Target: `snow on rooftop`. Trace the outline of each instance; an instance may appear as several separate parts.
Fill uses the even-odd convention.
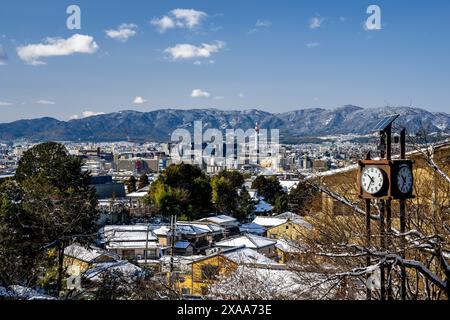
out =
[[[208,221],[217,224],[224,224],[235,223],[237,220],[234,218],[230,216],[226,215],[216,215],[218,216],[214,216],[201,219],[200,221]]]
[[[151,229],[146,225],[125,225],[123,226],[106,226],[101,229],[101,237],[103,242],[112,242],[110,241],[119,242],[123,242],[152,241],[157,241],[157,237],[153,233]]]
[[[289,253],[300,253],[304,252],[304,248],[300,244],[289,241],[282,239],[278,239],[276,245],[275,244],[276,247],[284,252]]]
[[[135,198],[142,198],[144,197],[149,193],[144,191],[145,192],[133,192],[126,195],[126,197]]]
[[[279,180],[280,184],[283,188],[284,190],[289,192],[299,184],[299,181],[297,180]]]
[[[249,233],[253,234],[260,235],[264,234],[266,230],[263,226],[256,224],[252,222],[253,223],[244,224],[239,227],[241,233]]]
[[[248,248],[258,249],[263,248],[269,246],[275,245],[276,241],[263,237],[252,234],[243,234],[245,235],[238,236],[220,241],[216,243],[216,246],[221,247],[242,247],[244,246]]]
[[[252,249],[244,247],[237,250],[227,252],[223,252],[222,255],[238,264],[261,265],[279,265],[275,261],[270,259],[256,251]]]
[[[253,221],[253,223],[264,227],[272,227],[281,225],[287,222],[289,220],[286,218],[269,217],[263,216],[257,216]]]
[[[99,248],[89,247],[91,248],[86,248],[76,244],[72,244],[64,249],[64,254],[73,258],[86,262],[91,263],[95,261],[98,258],[105,255],[110,256],[112,259],[112,254],[103,250]]]

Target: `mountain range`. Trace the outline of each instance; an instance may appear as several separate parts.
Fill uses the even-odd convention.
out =
[[[0,124],[0,140],[6,141],[24,139],[32,141],[45,141],[49,140],[62,141],[123,141],[128,139],[135,141],[168,141],[172,132],[178,128],[185,128],[192,131],[194,121],[202,121],[204,128],[231,129],[240,128],[244,130],[255,127],[256,122],[263,129],[279,129],[282,142],[291,142],[303,137],[312,137],[343,134],[368,134],[384,116],[392,114],[401,114],[396,123],[403,125],[411,132],[416,132],[424,127],[430,132],[444,132],[450,130],[450,115],[446,113],[433,113],[422,109],[410,107],[397,107],[365,108],[349,105],[333,109],[324,109],[320,108],[306,109],[281,113],[271,113],[255,109],[240,111],[224,111],[216,109],[196,109],[188,110],[162,109],[150,112],[124,111],[94,116],[86,118],[67,121],[62,121],[49,117]]]

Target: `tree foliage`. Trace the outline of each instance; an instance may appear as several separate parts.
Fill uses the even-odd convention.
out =
[[[183,164],[173,164],[168,167],[151,186],[148,195],[147,200],[150,204],[154,205],[158,213],[165,216],[173,214],[182,215],[186,215],[189,219],[193,219],[205,216],[212,209],[211,198],[211,188],[209,179],[198,167],[182,163]]]
[[[38,145],[25,152],[19,163],[15,179],[1,185],[0,210],[0,250],[3,254],[0,260],[1,274],[0,278],[4,285],[17,284],[29,285],[36,282],[39,276],[38,269],[42,273],[42,269],[56,267],[58,276],[55,289],[58,293],[62,289],[63,269],[63,253],[64,247],[75,241],[82,243],[95,236],[95,223],[98,217],[96,192],[90,185],[90,174],[81,170],[82,163],[80,159],[70,156],[62,145],[52,142]],[[55,250],[56,258],[50,265],[47,258],[49,250]]]
[[[146,173],[143,173],[140,177],[138,182],[137,189],[139,190],[149,185],[150,184],[148,176]]]
[[[131,176],[130,176],[128,180],[127,180],[125,184],[127,188],[127,192],[130,193],[135,192],[137,190],[136,179],[133,175]]]

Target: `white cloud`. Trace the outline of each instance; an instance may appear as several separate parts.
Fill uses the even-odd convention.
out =
[[[27,63],[33,65],[41,65],[46,63],[39,59],[41,58],[46,57],[66,56],[78,53],[89,54],[95,53],[99,48],[93,37],[85,35],[76,34],[67,39],[55,38],[47,38],[44,43],[27,45],[18,47],[17,50],[18,56]]]
[[[204,42],[201,46],[197,46],[189,44],[179,44],[173,47],[168,48],[163,51],[170,55],[172,59],[177,60],[199,58],[210,58],[213,53],[217,53],[218,51],[226,46],[226,43],[221,41],[217,41],[214,43],[208,44]]]
[[[12,104],[8,102],[0,101],[0,107],[3,106],[11,106]]]
[[[202,61],[197,60],[197,61],[194,62],[194,65],[200,66],[203,65],[210,65],[215,64],[215,61],[214,60]]]
[[[162,33],[169,29],[175,28],[175,23],[173,19],[167,16],[165,16],[159,19],[157,18],[153,18],[150,22],[151,24],[156,26],[158,27],[160,32]]]
[[[134,37],[137,33],[136,29],[139,27],[135,24],[121,24],[116,30],[112,29],[104,31],[108,37],[122,42],[127,42],[129,38]]]
[[[256,25],[255,23],[255,27],[260,28],[266,28],[272,26],[272,22],[267,20],[257,20]]]
[[[272,26],[272,22],[268,20],[257,20],[256,24],[255,22],[255,27],[248,32],[249,35],[257,33],[260,29],[264,28],[268,28]]]
[[[206,91],[200,90],[202,89],[194,89],[191,94],[191,97],[196,98],[208,98],[210,97],[210,93]]]
[[[206,17],[207,15],[206,13],[201,11],[197,11],[193,9],[176,9],[171,11],[171,13],[177,20],[177,26],[183,28],[187,28],[191,29],[199,25],[202,19]]]
[[[78,119],[87,118],[99,115],[102,115],[106,113],[102,112],[86,111],[85,111],[80,115],[71,115],[73,116],[69,117],[69,120],[74,120]]]
[[[325,19],[317,17],[314,17],[309,20],[309,25],[310,29],[313,29],[320,28]]]
[[[320,44],[317,42],[309,42],[311,43],[307,43],[306,46],[308,48],[314,48],[319,46]]]
[[[0,65],[4,65],[8,64],[6,63],[8,59],[8,57],[2,45],[0,45]]]
[[[147,102],[148,101],[143,98],[139,96],[137,96],[133,101],[134,104],[143,104]]]
[[[36,104],[47,105],[53,105],[57,104],[53,101],[45,100],[39,100],[35,102]]]
[[[160,18],[154,18],[149,22],[153,25],[157,26],[160,32],[162,33],[170,29],[176,28],[191,29],[195,28],[201,24],[202,20],[208,16],[205,12],[199,11],[192,9],[175,9],[168,13],[170,14],[164,16]]]

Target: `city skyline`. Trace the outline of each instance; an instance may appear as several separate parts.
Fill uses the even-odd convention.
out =
[[[119,3],[47,0],[36,3],[4,1],[0,11],[0,123],[46,116],[67,120],[123,110],[152,111],[169,107],[174,109],[215,108],[222,110],[258,109],[274,113],[316,107],[332,109],[347,104],[369,107],[412,105],[434,112],[448,112],[450,77],[450,41],[446,35],[450,29],[450,22],[446,17],[450,4],[444,1],[434,1],[440,6],[425,6],[404,1],[343,2],[320,1],[316,3],[264,2],[255,1],[218,3],[203,1],[134,1],[126,6]],[[366,11],[371,3],[381,7],[382,30],[368,30],[363,26],[369,15]],[[81,30],[67,30],[67,6],[74,4],[81,8]]]

